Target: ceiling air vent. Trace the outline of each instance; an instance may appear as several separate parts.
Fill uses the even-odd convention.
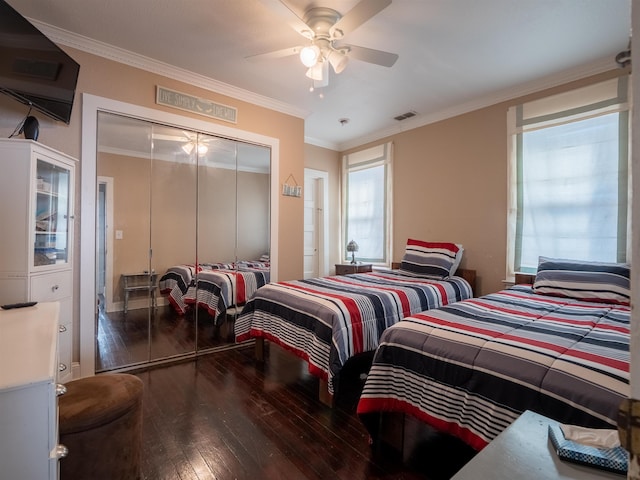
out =
[[[416,115],[416,112],[414,111],[410,111],[403,114],[394,117],[395,120],[400,121],[410,118]]]

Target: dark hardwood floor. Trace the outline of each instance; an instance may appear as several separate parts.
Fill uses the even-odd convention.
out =
[[[96,372],[102,372],[117,369],[144,362],[153,361],[193,352],[201,350],[223,347],[234,344],[233,327],[233,318],[229,315],[221,325],[215,326],[212,318],[204,309],[190,310],[184,315],[178,315],[171,306],[166,305],[153,308],[130,309],[125,315],[122,311],[107,312],[100,308],[97,321]]]
[[[425,438],[410,452],[405,452],[405,461],[396,453],[383,449],[372,453],[367,432],[355,413],[355,407],[362,383],[360,373],[367,367],[356,363],[346,366],[341,376],[335,408],[329,408],[318,401],[318,381],[307,373],[305,363],[274,345],[268,345],[264,364],[253,360],[253,347],[251,345],[201,356],[194,360],[135,373],[144,383],[144,439],[142,472],[145,479],[356,479],[449,479],[474,453],[455,439],[434,433]]]
[[[362,376],[368,369],[372,356],[361,356],[347,363],[340,376],[333,409],[318,401],[318,380],[307,372],[307,364],[279,347],[266,343],[266,362],[254,361],[253,345],[234,345],[233,318],[229,316],[221,326],[214,328],[212,319],[203,311],[191,311],[180,317],[168,305],[154,310],[134,308],[127,313],[99,311],[98,323],[96,371],[110,371],[156,359],[171,357],[196,350],[217,349],[221,350],[178,363],[131,372],[143,380],[145,386],[144,415],[143,478],[151,480],[258,479],[332,479],[447,480],[473,455],[473,451],[455,439],[429,431],[416,436],[403,454],[384,447],[371,449],[367,432],[355,412],[363,382]]]

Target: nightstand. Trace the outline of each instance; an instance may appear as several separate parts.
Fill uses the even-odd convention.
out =
[[[357,273],[361,273],[372,272],[372,263],[357,263],[355,264],[335,264],[336,275],[344,275]]]

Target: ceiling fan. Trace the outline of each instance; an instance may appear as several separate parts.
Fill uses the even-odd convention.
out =
[[[170,128],[167,133],[155,132],[151,135],[152,140],[157,141],[162,141],[180,144],[182,150],[189,156],[194,149],[196,149],[198,154],[202,155],[206,154],[209,148],[208,144],[209,140],[207,137],[200,138],[193,132],[181,131],[181,134],[171,133],[176,129]]]
[[[329,64],[337,75],[345,69],[350,58],[387,67],[392,67],[398,58],[397,54],[339,42],[345,35],[354,30],[391,4],[393,0],[362,0],[343,16],[332,8],[312,6],[307,9],[301,19],[283,0],[262,0],[263,4],[286,20],[291,27],[307,40],[306,44],[246,57],[249,60],[259,60],[279,58],[297,54],[304,65],[308,68],[306,76],[312,79],[316,88],[328,86]]]

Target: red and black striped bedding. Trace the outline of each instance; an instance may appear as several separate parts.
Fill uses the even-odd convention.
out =
[[[258,290],[252,299],[248,301],[235,323],[236,342],[240,342],[256,337],[267,339],[291,351],[309,363],[309,372],[328,382],[329,393],[333,393],[333,379],[350,357],[360,353],[375,350],[382,332],[405,316],[472,297],[472,289],[467,281],[459,277],[451,277],[446,280],[427,279],[404,275],[398,271],[394,271],[357,274],[272,283]]]
[[[224,318],[224,313],[231,307],[244,305],[257,289],[269,282],[269,264],[254,262],[240,262],[233,264],[200,264],[196,272],[196,265],[180,265],[169,268],[159,281],[160,292],[165,294],[177,313],[184,314],[190,306],[196,305],[207,310],[216,320]]]
[[[377,413],[386,411],[407,413],[440,430],[457,436],[476,449],[482,448],[527,409],[564,423],[596,428],[616,428],[618,406],[629,394],[629,332],[630,308],[626,306],[582,301],[534,294],[529,286],[518,285],[506,290],[415,315],[384,331],[356,411],[376,440]]]

